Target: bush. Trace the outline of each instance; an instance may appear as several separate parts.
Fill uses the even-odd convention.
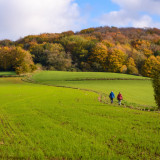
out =
[[[38,63],[35,65],[37,70],[43,70],[43,68],[42,64]]]
[[[155,71],[153,75],[152,82],[154,90],[154,94],[155,100],[159,110],[160,110],[160,70],[156,71]]]
[[[122,73],[126,73],[127,71],[127,67],[128,66],[124,65],[120,68],[120,72]]]
[[[132,65],[128,66],[127,71],[128,74],[138,75],[138,69],[134,66],[130,66]]]

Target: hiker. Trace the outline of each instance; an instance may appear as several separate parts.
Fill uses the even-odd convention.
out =
[[[121,100],[123,100],[122,94],[119,92],[119,94],[117,96],[118,104],[121,105]]]
[[[113,98],[114,100],[115,96],[112,90],[109,96],[109,97],[111,101],[112,104],[113,102]]]

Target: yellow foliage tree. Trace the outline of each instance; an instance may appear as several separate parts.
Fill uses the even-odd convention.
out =
[[[160,66],[159,55],[158,57],[152,56],[151,56],[147,59],[146,60],[144,64],[142,69],[142,73],[143,75],[148,77],[152,77],[153,72],[159,70],[160,70]]]
[[[106,63],[108,55],[108,48],[102,43],[97,43],[97,44],[94,48],[92,54],[89,59],[91,62],[98,62],[105,70],[106,66]]]
[[[120,72],[122,73],[126,73],[127,71],[127,67],[128,66],[124,65],[120,68]]]
[[[0,70],[5,70],[6,71],[11,69],[12,67],[12,60],[11,53],[10,55],[11,49],[8,47],[0,47]]]
[[[159,63],[160,63],[160,56],[158,56],[156,57]]]
[[[30,53],[30,52],[24,50],[20,47],[14,47],[13,49],[12,47],[11,53],[14,58],[13,63],[13,67],[15,70],[17,74],[28,73],[26,72],[31,72],[36,69],[36,68],[32,59],[32,57]]]
[[[153,51],[149,50],[151,49],[144,48],[143,51],[144,55],[148,57],[152,55],[153,55]]]
[[[137,75],[138,73],[138,68],[137,70],[136,65],[134,60],[131,56],[128,60],[127,65],[127,72],[128,74],[132,74]]]
[[[109,48],[112,47],[114,47],[114,44],[110,42],[107,40],[104,40],[101,42]]]
[[[126,58],[126,54],[122,51],[120,49],[114,48],[109,51],[108,62],[108,71],[115,72],[120,72],[122,67],[124,64]]]
[[[137,50],[142,52],[145,56],[150,57],[152,54],[153,56],[153,51],[151,49],[151,43],[149,41],[143,40],[137,40],[132,42],[132,46]]]
[[[27,51],[24,50],[20,47],[10,47],[12,48],[7,47],[3,47],[1,48],[0,49],[0,70],[3,70],[8,71],[12,70],[16,71],[17,74],[25,73],[33,71],[35,68],[35,66],[32,60],[32,58],[31,54]]]
[[[128,59],[127,66],[131,66],[130,65],[135,67],[136,66],[135,63],[134,59],[131,57]]]

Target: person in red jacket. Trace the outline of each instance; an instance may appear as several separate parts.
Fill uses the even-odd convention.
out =
[[[117,96],[118,104],[121,105],[121,100],[123,100],[122,94],[119,92],[119,94]]]

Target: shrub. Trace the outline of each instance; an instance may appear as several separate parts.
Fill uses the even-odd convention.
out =
[[[154,90],[154,94],[155,100],[159,110],[160,110],[160,70],[156,70],[158,71],[155,71],[153,75],[152,82]]]
[[[127,72],[129,74],[138,75],[138,69],[134,66],[130,65],[129,67],[128,65]]]
[[[127,67],[128,66],[124,65],[120,68],[120,72],[122,73],[126,73],[127,71]]]

